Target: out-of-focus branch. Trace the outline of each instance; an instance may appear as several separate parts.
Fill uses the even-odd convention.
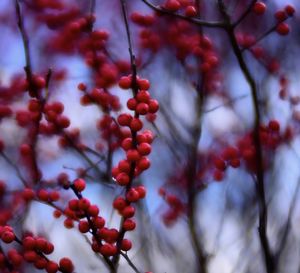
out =
[[[282,234],[280,241],[274,256],[275,256],[275,260],[277,265],[281,264],[280,263],[280,259],[284,250],[287,240],[291,226],[291,223],[292,217],[294,213],[300,188],[300,179],[298,179],[297,185],[290,205],[287,219],[285,225],[280,230],[280,234]]]
[[[29,187],[29,185],[25,178],[23,176],[20,170],[17,165],[18,164],[15,164],[3,151],[1,152],[0,153],[0,154],[9,165],[16,171],[17,175],[22,182],[25,187]]]
[[[256,150],[256,188],[258,197],[259,209],[259,226],[258,228],[259,236],[264,256],[267,273],[274,273],[275,269],[275,266],[273,254],[270,248],[269,241],[267,235],[267,221],[268,215],[265,194],[264,176],[262,147],[259,133],[260,127],[260,122],[261,116],[259,106],[258,94],[256,84],[245,61],[235,36],[234,29],[230,16],[227,12],[225,4],[222,0],[218,0],[219,9],[226,23],[226,31],[228,36],[235,55],[238,61],[240,68],[250,87],[253,104],[255,113],[254,136],[254,143]]]
[[[252,0],[249,4],[245,11],[242,14],[237,20],[234,24],[233,22],[233,27],[235,27],[239,25],[247,16],[251,11],[253,7],[253,5],[258,1],[256,0]]]

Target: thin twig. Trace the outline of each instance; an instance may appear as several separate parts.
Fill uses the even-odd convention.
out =
[[[247,16],[251,11],[253,7],[253,5],[258,1],[256,0],[252,0],[249,4],[247,8],[244,12],[234,24],[233,22],[233,26],[234,28],[240,24]]]
[[[203,113],[206,114],[214,111],[218,109],[226,106],[236,102],[237,101],[245,98],[249,96],[247,94],[243,94],[245,95],[242,95],[232,99],[230,99],[224,103],[216,106],[206,110],[205,109]]]
[[[22,182],[25,187],[29,187],[29,185],[25,178],[23,177],[21,172],[17,165],[2,151],[1,153],[0,151],[0,154],[11,167],[16,171],[17,175]]]
[[[130,266],[134,271],[134,272],[139,273],[141,273],[133,263],[128,256],[128,255],[122,252],[120,252],[121,256],[123,256],[126,261],[127,261]]]
[[[224,23],[222,22],[211,22],[199,19],[187,17],[183,15],[169,11],[168,10],[155,5],[151,3],[147,0],[140,0],[144,3],[149,7],[159,13],[173,16],[187,21],[200,26],[214,28],[224,28]]]

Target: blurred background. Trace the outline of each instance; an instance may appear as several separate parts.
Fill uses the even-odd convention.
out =
[[[152,167],[134,181],[147,187],[147,197],[137,204],[136,230],[127,234],[134,244],[128,255],[141,272],[150,271],[157,273],[201,273],[237,273],[266,272],[258,231],[259,220],[258,199],[255,187],[255,173],[244,152],[249,144],[255,117],[250,88],[238,64],[227,35],[223,29],[198,26],[172,16],[156,14],[143,0],[126,1],[134,51],[136,56],[138,74],[151,82],[150,94],[160,103],[160,110],[156,116],[147,116],[144,120],[144,128],[152,130],[155,136],[150,157]],[[47,90],[47,102],[60,101],[64,106],[64,115],[70,119],[72,125],[63,132],[78,134],[75,144],[62,145],[62,134],[38,134],[35,148],[41,179],[33,188],[57,189],[62,194],[57,206],[64,207],[73,196],[71,192],[62,190],[58,182],[63,173],[72,180],[83,176],[88,184],[84,195],[100,207],[100,215],[106,219],[108,228],[118,228],[121,218],[112,207],[112,202],[123,190],[111,179],[111,168],[124,158],[124,153],[117,144],[113,149],[99,128],[100,119],[107,114],[115,118],[122,112],[132,112],[126,108],[126,102],[133,94],[118,87],[118,78],[131,73],[126,33],[119,0],[113,0],[91,1],[66,1],[20,0],[21,11],[28,37],[31,62],[34,73],[45,77],[51,68],[52,73]],[[256,84],[261,112],[261,125],[268,134],[267,144],[263,147],[266,202],[268,213],[267,234],[277,265],[277,272],[290,273],[300,272],[299,203],[299,102],[299,23],[299,1],[263,1],[267,7],[265,13],[260,15],[250,10],[235,28],[235,34],[245,61]],[[18,26],[14,0],[0,0],[0,110],[8,106],[12,112],[7,116],[0,111],[0,137],[4,145],[0,159],[0,179],[7,186],[1,200],[1,224],[8,223],[22,232],[26,230],[47,237],[56,247],[50,259],[57,260],[63,256],[71,257],[78,273],[107,272],[103,262],[91,251],[88,236],[83,236],[76,228],[68,229],[64,226],[64,216],[58,219],[53,218],[53,206],[35,200],[24,206],[17,202],[17,194],[25,188],[22,180],[30,181],[32,177],[21,151],[24,143],[30,142],[29,126],[22,125],[30,98],[23,90],[25,58],[24,47]],[[82,98],[83,94],[76,86],[83,82],[89,91],[95,87],[105,89],[110,94],[119,98],[120,108],[108,110],[96,104],[85,105]],[[198,15],[203,20],[218,21],[222,19],[216,1],[182,1],[178,14],[183,14],[186,6],[196,6]],[[275,31],[278,21],[274,14],[285,9],[291,3],[297,12],[284,20],[290,28],[289,34],[284,36]],[[226,0],[225,4],[233,22],[239,19],[252,1],[240,0]],[[103,30],[109,36],[94,47],[95,53],[88,52],[86,42],[92,30]],[[83,30],[74,30],[74,22],[95,14],[95,22]],[[268,133],[268,123],[275,120],[280,124],[280,131]],[[119,272],[133,272],[125,260],[121,258]],[[229,148],[237,154],[235,163],[225,157]],[[90,64],[91,53],[97,55],[98,64]],[[215,161],[220,159],[226,165],[223,171]],[[34,272],[34,268],[29,265],[24,268],[24,272]],[[151,0],[154,5],[164,5],[163,1]],[[111,80],[101,80],[104,74]],[[86,147],[78,150],[79,143]],[[206,272],[200,264],[205,265]]]

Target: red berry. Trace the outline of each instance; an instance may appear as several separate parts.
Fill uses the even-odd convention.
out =
[[[136,110],[137,113],[141,115],[146,115],[148,112],[149,108],[148,104],[144,103],[138,103],[135,110]]]
[[[131,115],[127,113],[122,113],[124,114],[120,114],[117,119],[118,123],[122,126],[128,126],[132,123],[131,122],[133,119]]]
[[[193,17],[197,15],[197,11],[195,7],[193,6],[187,6],[185,10],[185,15],[188,17]]]
[[[153,137],[154,139],[152,132],[149,130],[145,130],[142,134],[138,134],[137,137],[137,141],[139,144],[145,142],[149,143],[150,145],[153,141]]]
[[[223,172],[219,170],[215,170],[213,176],[215,181],[222,181],[224,177],[224,172]]]
[[[123,76],[125,77],[121,77],[121,79],[119,81],[119,87],[123,89],[129,89],[131,86],[132,82],[131,77],[127,76]]]
[[[139,186],[134,189],[139,193],[139,198],[144,198],[146,195],[146,188],[143,186]]]
[[[126,151],[132,148],[133,144],[132,143],[132,138],[126,138],[122,141],[121,146],[125,151]]]
[[[216,158],[214,161],[214,164],[217,169],[222,171],[226,170],[226,165],[225,161],[220,158]]]
[[[99,229],[104,227],[105,223],[105,219],[103,217],[97,216],[92,219],[92,220],[95,227]]]
[[[139,102],[141,102],[148,103],[151,97],[149,92],[144,90],[143,90],[139,92],[138,92],[136,96],[136,100]]]
[[[1,238],[3,242],[8,244],[9,243],[13,242],[15,238],[15,236],[13,232],[9,231],[5,231],[1,234]]]
[[[149,159],[147,157],[143,157],[138,161],[137,166],[140,170],[145,170],[149,168],[151,164]]]
[[[138,118],[133,118],[130,123],[130,129],[135,132],[140,131],[142,129],[143,125],[142,121]]]
[[[128,109],[134,111],[136,108],[138,102],[137,101],[135,98],[131,98],[127,101],[127,105]]]
[[[72,219],[70,218],[66,218],[64,221],[64,226],[68,229],[70,229],[74,227],[74,223]]]
[[[38,255],[35,251],[25,251],[25,253],[23,255],[24,259],[28,262],[32,263],[36,261],[37,260],[39,256]]]
[[[23,143],[20,147],[20,154],[23,156],[27,156],[31,155],[32,151],[31,146],[29,145],[24,143],[24,145]]]
[[[77,87],[78,89],[78,90],[82,91],[86,91],[87,88],[85,84],[83,83],[79,83]]]
[[[82,192],[85,188],[86,187],[86,183],[83,179],[79,178],[80,179],[76,179],[74,182],[74,187],[78,192]]]
[[[107,244],[107,243],[103,245],[100,248],[100,253],[105,256],[112,256],[116,254],[117,252],[117,247],[111,244]]]
[[[276,120],[272,120],[270,121],[269,122],[268,126],[272,131],[279,132],[280,128],[280,123]]]
[[[148,80],[146,79],[138,79],[137,82],[139,89],[144,90],[148,90],[150,88],[150,84]]]
[[[132,248],[132,244],[130,240],[126,239],[123,239],[121,243],[121,249],[124,251],[128,251]]]
[[[92,205],[88,208],[87,212],[90,216],[94,217],[98,216],[99,212],[99,209],[97,205]]]
[[[129,173],[130,169],[130,162],[126,160],[121,160],[118,165],[119,170],[122,172]]]
[[[283,22],[283,23],[278,24],[276,28],[276,32],[281,35],[283,36],[287,35],[290,31],[289,25]]]
[[[117,229],[109,229],[106,234],[105,239],[106,242],[111,243],[111,244],[116,242],[119,236],[119,233]]]
[[[266,9],[266,5],[262,2],[256,2],[253,7],[253,12],[259,15],[261,15],[265,13]]]
[[[59,266],[58,268],[58,264],[52,261],[48,261],[46,268],[47,273],[54,273],[58,272]]]
[[[78,206],[79,202],[78,199],[73,199],[68,202],[68,206],[71,210],[75,211],[78,210]]]
[[[285,12],[286,12],[288,16],[293,16],[295,12],[295,10],[294,6],[290,5],[287,5],[285,8]]]
[[[131,206],[126,206],[121,212],[122,216],[125,218],[130,218],[134,216],[135,212],[135,208]]]
[[[53,102],[51,106],[52,106],[52,110],[58,114],[61,114],[64,110],[64,105],[60,102],[57,101]]]
[[[47,243],[45,248],[44,246],[43,252],[48,255],[52,253],[53,253],[54,249],[54,245],[52,243],[48,242]]]
[[[129,149],[131,150],[128,150],[126,154],[127,158],[128,161],[131,162],[138,161],[140,159],[140,155],[138,151],[134,149]]]
[[[131,188],[126,194],[126,198],[128,202],[135,202],[139,200],[139,195],[138,191],[137,191],[133,188]]]
[[[88,221],[82,220],[80,222],[79,220],[78,228],[81,233],[87,233],[90,229],[90,227]]]
[[[60,271],[61,270],[67,272],[65,273],[69,273],[73,272],[74,268],[72,261],[68,258],[62,258],[59,262]]]
[[[47,260],[45,258],[38,256],[39,257],[35,260],[34,265],[37,269],[45,269],[47,265]]]
[[[149,113],[156,113],[159,109],[159,105],[158,101],[154,99],[150,99],[149,104],[148,102],[149,109]]]
[[[68,128],[70,125],[70,119],[68,117],[61,115],[62,116],[58,116],[56,120],[56,123],[59,127],[64,128]]]
[[[49,194],[47,190],[43,189],[42,189],[38,191],[37,195],[39,199],[45,202],[48,202],[49,196]]]
[[[238,158],[234,158],[229,161],[229,165],[234,168],[238,168],[240,165],[240,159]]]
[[[47,247],[47,241],[43,238],[37,238],[36,241],[36,246],[37,250],[42,251]]]
[[[126,186],[130,181],[129,176],[125,173],[120,173],[116,178],[117,183],[121,186]]]
[[[140,144],[139,144],[137,148],[138,151],[140,155],[144,156],[145,155],[149,155],[151,152],[151,145],[145,142]]]
[[[26,250],[31,250],[35,249],[36,245],[36,241],[33,237],[29,236],[25,237],[22,241],[24,250],[25,249]]]
[[[274,15],[277,21],[278,20],[280,22],[285,20],[286,18],[287,20],[287,16],[285,12],[286,11],[280,10],[278,11],[277,11]]]
[[[125,208],[127,204],[126,200],[124,198],[119,196],[119,197],[116,198],[113,203],[113,207],[118,210],[121,210]]]
[[[78,201],[78,205],[79,209],[86,211],[87,211],[91,204],[90,205],[90,201],[86,198],[83,198]]]
[[[31,99],[28,104],[28,109],[29,111],[34,112],[40,111],[40,105],[39,101],[35,99]],[[1,113],[0,115],[2,116],[1,110],[0,112]]]
[[[33,84],[39,89],[41,89],[45,87],[46,83],[45,79],[43,78],[45,77],[39,76],[34,76],[33,79]]]
[[[123,223],[123,228],[124,230],[129,231],[134,230],[136,226],[136,223],[131,219],[126,219]]]
[[[25,201],[29,201],[33,200],[35,196],[35,192],[31,189],[29,188],[25,188],[23,191],[22,195]]]
[[[165,8],[173,12],[174,12],[178,11],[181,7],[181,5],[179,1],[175,0],[167,0],[166,5],[165,3]]]
[[[49,198],[51,202],[55,202],[59,200],[60,196],[59,192],[57,191],[52,191],[51,193],[50,191]]]

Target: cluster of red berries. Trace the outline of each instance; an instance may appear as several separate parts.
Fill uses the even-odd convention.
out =
[[[159,195],[163,197],[168,206],[168,209],[162,216],[163,221],[166,226],[170,226],[175,223],[175,222],[183,212],[184,214],[186,206],[176,195],[172,194],[168,194],[164,188],[160,188],[159,191]]]
[[[59,271],[66,273],[73,273],[74,267],[72,261],[68,258],[64,258],[60,259],[59,263],[49,260],[46,255],[53,253],[54,249],[54,245],[48,241],[44,238],[40,237],[36,237],[29,235],[24,236],[22,240],[18,239],[15,234],[11,226],[0,226],[0,236],[2,241],[7,244],[13,243],[14,241],[22,246],[22,252],[18,252],[15,248],[8,250],[6,257],[4,253],[0,253],[0,267],[11,266],[15,269],[17,269],[22,265],[23,261],[33,264],[36,269],[45,270],[49,273],[55,273]]]
[[[215,157],[214,162],[215,170],[213,176],[215,181],[221,181],[224,177],[224,173],[228,166],[230,166],[234,168],[238,168],[240,165],[240,154],[237,148],[233,147],[230,146],[223,150],[220,157]]]
[[[188,0],[166,0],[166,1],[163,6],[163,8],[167,9],[169,11],[173,12],[177,12],[181,10],[183,10],[184,15],[188,17],[193,17],[197,15],[197,11],[195,6],[193,5],[192,1]]]
[[[124,138],[121,144],[122,149],[126,152],[126,159],[119,162],[117,167],[113,168],[112,173],[118,184],[122,186],[127,186],[130,182],[130,176],[136,176],[150,167],[150,162],[147,157],[151,152],[151,144],[153,140],[153,135],[151,131],[147,130],[140,132],[143,127],[143,123],[139,115],[155,114],[158,111],[159,105],[157,101],[151,98],[150,94],[147,90],[149,89],[150,85],[148,81],[143,79],[137,79],[137,84],[140,91],[136,94],[134,98],[130,98],[127,102],[127,107],[131,110],[135,112],[134,116],[128,113],[120,114],[117,119],[119,126],[128,127],[131,133],[128,137]],[[131,87],[132,83],[131,76],[121,78],[119,84],[121,88],[127,89]],[[132,169],[134,165],[133,173],[131,173]]]
[[[131,75],[120,78],[119,85],[122,89],[132,89],[138,91],[133,95],[135,96],[127,101],[127,106],[129,110],[134,111],[134,115],[127,113],[122,113],[117,118],[118,125],[129,129],[126,137],[122,140],[121,147],[126,153],[126,159],[121,160],[116,167],[112,168],[112,175],[117,183],[118,185],[126,187],[125,197],[119,196],[113,201],[113,206],[123,218],[123,222],[120,233],[113,241],[114,242],[118,240],[121,233],[135,229],[136,223],[131,219],[135,214],[135,208],[131,204],[145,197],[146,193],[146,190],[144,186],[132,186],[133,178],[137,176],[150,167],[150,161],[147,156],[151,153],[151,144],[153,140],[153,135],[151,131],[147,130],[141,132],[143,127],[143,123],[140,117],[150,114],[155,114],[159,108],[158,102],[154,99],[152,99],[149,92],[150,84],[148,80],[137,77],[134,80]],[[115,246],[110,245],[110,246],[103,245],[100,250],[106,246],[107,250],[110,255],[115,255],[118,250],[118,248],[125,251],[129,250],[131,247],[131,241],[124,239],[122,234],[121,236],[122,241],[117,243]],[[106,236],[102,237],[105,241]],[[111,243],[110,241],[106,241],[107,243]]]
[[[23,262],[23,258],[21,254],[15,249],[12,248],[7,251],[7,253],[5,253],[2,251],[0,251],[0,268],[1,272],[6,273],[18,273],[21,266],[22,266]]]
[[[138,12],[134,12],[130,15],[130,19],[136,24],[140,26],[147,27],[151,26],[153,25],[155,21],[155,17],[152,15],[144,15]]]
[[[241,139],[237,141],[237,147],[232,146],[225,148],[219,157],[215,157],[214,162],[214,166],[215,168],[213,176],[215,181],[219,181],[223,180],[225,173],[226,169],[230,166],[234,168],[238,168],[241,164],[242,159],[247,169],[252,172],[255,172],[257,165],[256,150],[253,138],[253,134],[247,134]],[[260,140],[263,148],[265,152],[269,151],[273,151],[280,145],[282,141],[282,137],[280,134],[280,123],[276,120],[270,120],[267,126],[261,125],[259,130]],[[265,156],[264,159],[264,166],[267,164]]]
[[[93,251],[101,254],[105,256],[112,256],[117,254],[119,250],[128,251],[132,245],[130,240],[123,238],[119,247],[117,244],[120,234],[118,230],[113,228],[105,228],[105,219],[99,215],[99,210],[98,206],[91,204],[89,200],[83,197],[82,193],[87,185],[83,179],[76,179],[71,186],[79,199],[72,199],[68,202],[68,206],[63,213],[67,217],[64,222],[66,228],[74,228],[74,221],[78,222],[77,228],[82,233],[89,233],[93,234],[91,247]],[[124,216],[131,217],[134,215],[134,208],[127,205],[126,201],[124,200],[125,204],[124,209]],[[134,220],[126,219],[123,224],[125,230],[133,230],[135,227]],[[142,186],[137,189],[141,194],[145,196],[145,190]],[[55,210],[54,216],[58,218],[62,215],[62,212]],[[114,202],[118,204],[117,206],[120,210],[120,202],[116,201]]]
[[[295,12],[295,8],[291,5],[287,5],[283,10],[280,10],[275,13],[275,15],[274,15],[277,22],[276,31],[279,34],[284,36],[285,35],[289,34],[290,30],[290,28],[288,24],[284,22],[288,17],[292,17],[293,16]]]
[[[88,105],[95,104],[99,106],[105,113],[109,110],[118,111],[120,110],[120,105],[119,98],[116,96],[111,94],[107,91],[103,89],[98,88],[94,88],[89,92],[87,92],[87,87],[82,83],[78,84],[78,89],[84,93],[80,100],[82,105]]]

